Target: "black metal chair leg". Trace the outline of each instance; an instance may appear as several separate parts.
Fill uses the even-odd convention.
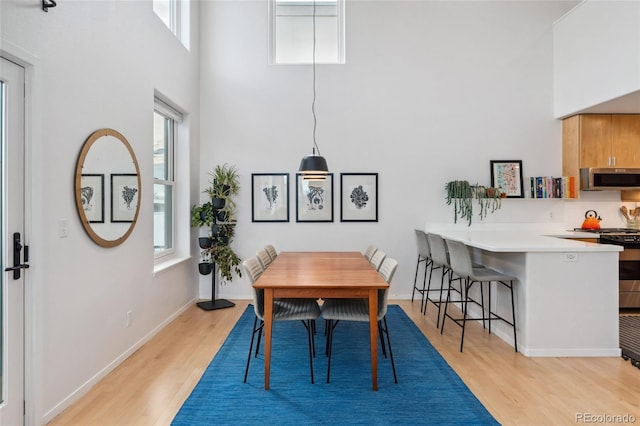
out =
[[[326,382],[329,383],[330,381],[330,376],[331,358],[332,346],[333,330],[334,326],[332,320],[327,320],[328,325],[327,334],[327,352],[328,356],[327,369],[327,377]]]
[[[390,339],[390,335],[386,319],[386,315],[384,318],[383,316],[384,326],[384,332],[386,336],[387,342],[387,344],[389,348],[389,355],[392,367],[394,377],[394,381],[396,384],[398,383],[395,365],[392,350]]]
[[[251,339],[250,346],[248,354],[247,362],[245,370],[244,378],[243,382],[246,383],[248,375],[249,368],[253,346],[255,335],[258,330],[261,332],[262,328],[260,327],[257,329],[256,327],[258,319],[258,317],[254,317],[254,322]],[[262,326],[262,322],[261,320],[261,324]]]
[[[513,285],[513,281],[510,281],[510,286],[509,284],[511,294],[512,314],[513,329],[514,335],[514,346],[515,352],[518,352],[517,345],[517,339],[516,324],[515,305],[514,298]]]
[[[382,326],[379,320],[377,325],[378,327],[378,332],[381,346],[381,350],[384,357],[387,358],[386,346],[383,334]]]
[[[310,372],[311,374],[311,383],[314,384],[313,358],[314,354],[313,353],[313,334],[311,322],[313,320],[309,320],[307,325],[306,323],[306,325],[308,337],[309,351]]]
[[[464,288],[465,289],[463,299],[464,299],[463,306],[462,330],[461,342],[460,347],[460,352],[464,351],[463,350],[463,345],[466,325],[466,321],[468,305],[469,295],[468,295],[470,283],[469,285],[469,281],[468,277],[465,283]],[[463,288],[461,280],[461,291]]]

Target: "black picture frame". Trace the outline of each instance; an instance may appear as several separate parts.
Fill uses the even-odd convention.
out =
[[[340,173],[341,199],[341,211],[340,218],[341,222],[378,222],[378,173]]]
[[[328,173],[325,180],[306,180],[299,172],[296,176],[296,222],[334,222],[334,216],[333,173]]]
[[[491,186],[499,189],[508,198],[524,198],[523,172],[521,160],[490,160],[491,180]]]
[[[89,223],[104,223],[104,174],[81,174],[80,189],[83,211],[86,218]]]
[[[137,204],[140,197],[135,195],[139,191],[138,184],[138,174],[111,174],[111,222],[116,223],[132,223],[137,210]]]
[[[252,222],[289,222],[289,173],[252,173]]]

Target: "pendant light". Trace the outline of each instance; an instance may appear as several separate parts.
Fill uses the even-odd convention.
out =
[[[316,141],[316,134],[317,120],[315,111],[316,91],[316,11],[316,2],[314,0],[313,5],[313,47],[312,58],[313,80],[313,99],[312,104],[313,124],[313,140],[312,155],[306,156],[303,158],[300,164],[299,171],[303,178],[303,180],[310,180],[314,181],[326,179],[328,172],[328,166],[325,158],[321,156],[319,148]]]

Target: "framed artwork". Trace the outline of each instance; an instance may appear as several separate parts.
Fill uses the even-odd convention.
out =
[[[252,222],[289,222],[289,173],[252,173]]]
[[[89,223],[104,223],[104,174],[82,174],[81,177],[80,193],[81,197],[83,211]]]
[[[296,174],[296,222],[333,222],[333,174],[329,173],[325,180],[320,181],[316,180],[305,180],[301,174]]]
[[[522,160],[490,160],[491,172],[491,186],[500,189],[501,192],[505,193],[507,198],[524,198],[523,181],[522,164]]]
[[[341,173],[340,177],[341,193],[341,222],[357,221],[378,222],[378,173]]]
[[[138,178],[137,174],[111,174],[111,222],[128,223],[132,222],[137,210],[137,203],[139,199],[137,195],[139,190],[138,185]]]

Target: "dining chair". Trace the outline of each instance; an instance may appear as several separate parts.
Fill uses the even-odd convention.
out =
[[[321,308],[321,314],[328,323],[327,332],[327,354],[328,358],[327,375],[327,383],[330,382],[331,357],[334,331],[340,321],[344,321],[369,322],[369,311],[367,299],[328,299],[323,304]],[[389,330],[386,318],[389,287],[378,291],[378,310],[377,314],[378,332],[380,337],[381,349],[384,356],[387,357],[386,348],[387,346],[391,363],[395,383],[398,383],[393,355],[391,345]],[[390,284],[398,265],[397,259],[389,258],[385,258],[380,268],[379,272],[386,282]]]
[[[377,247],[373,245],[369,245],[366,249],[363,255],[367,260],[368,261],[370,261],[373,254],[377,251]]]
[[[379,270],[386,256],[385,252],[380,250],[376,250],[376,251],[372,256],[370,262],[373,267],[377,270]]]
[[[271,264],[272,260],[268,253],[265,249],[261,249],[256,252],[256,255],[259,262],[263,269],[264,270],[266,270],[269,265]]]
[[[264,249],[266,250],[270,257],[272,262],[276,259],[277,255],[277,252],[274,246],[272,245],[266,245]]]
[[[447,294],[441,331],[442,334],[448,317],[462,328],[460,347],[460,353],[463,350],[466,321],[483,321],[483,326],[487,321],[489,333],[491,333],[491,320],[500,320],[513,327],[514,348],[517,353],[517,341],[515,308],[513,288],[513,282],[516,278],[487,267],[474,268],[468,247],[463,242],[445,239],[449,253],[451,270],[458,276],[461,284],[462,296],[460,301],[451,301],[450,296],[451,283]],[[499,283],[508,288],[511,294],[511,311],[512,317],[511,321],[492,311],[491,304],[491,282]],[[468,302],[479,303],[470,298],[469,294],[472,287],[477,282],[480,286],[482,300],[480,304],[481,310],[481,315],[477,317],[469,317]],[[462,318],[454,318],[448,311],[448,304],[461,302]],[[482,286],[484,282],[488,283],[488,313],[485,315],[484,298],[482,294]]]
[[[425,311],[424,310],[425,299],[427,295],[427,276],[428,270],[432,267],[433,263],[431,257],[430,248],[428,242],[426,232],[415,228],[415,233],[418,251],[412,296],[411,300],[413,303],[416,291],[421,295],[421,312]],[[424,272],[422,286],[420,287],[418,283],[418,276],[420,265],[424,262]]]
[[[310,299],[299,299],[273,299],[273,321],[301,321],[307,331],[309,350],[309,356],[311,379],[311,383],[314,383],[313,361],[313,357],[315,353],[315,346],[312,323],[320,316],[320,308],[316,300]],[[255,316],[249,351],[244,376],[244,381],[246,384],[253,350],[254,338],[258,336],[254,358],[258,355],[262,333],[264,325],[264,290],[253,288],[253,305]],[[252,285],[254,284],[264,271],[257,258],[250,258],[241,263]]]

